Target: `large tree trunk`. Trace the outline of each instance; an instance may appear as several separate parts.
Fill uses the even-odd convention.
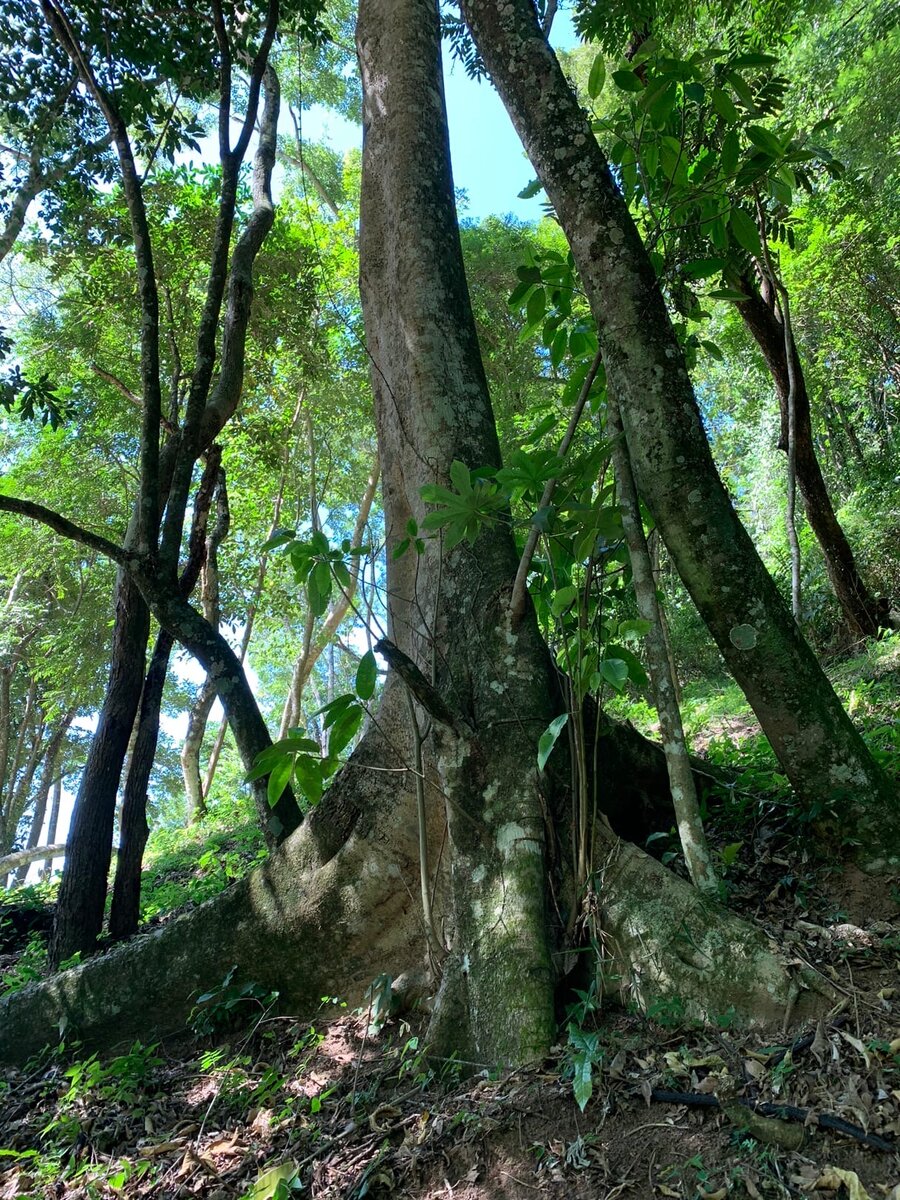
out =
[[[543,1055],[555,1039],[556,933],[548,889],[556,800],[535,768],[537,737],[558,708],[556,675],[529,606],[514,631],[509,604],[517,563],[509,527],[502,521],[448,552],[433,538],[418,559],[390,555],[411,517],[422,519],[421,485],[445,478],[448,463],[497,464],[498,447],[462,271],[444,117],[437,4],[431,0],[362,0],[358,42],[366,98],[361,240],[363,300],[373,371],[386,513],[390,642],[382,646],[392,665],[377,713],[351,758],[311,817],[250,877],[192,913],[73,971],[0,1000],[0,1059],[22,1059],[65,1027],[92,1044],[180,1026],[196,991],[214,986],[235,963],[246,978],[279,990],[286,1006],[308,1012],[324,993],[356,1000],[376,974],[408,969],[424,957],[425,933],[414,895],[434,893],[435,930],[448,940],[429,1038],[439,1054],[454,1050],[471,1066],[520,1062]],[[596,836],[604,852],[603,920],[623,983],[643,999],[682,995],[693,1016],[729,1013],[736,1021],[769,1020],[789,1009],[802,1018],[818,1003],[813,992],[798,998],[790,973],[754,929],[698,898],[692,888],[601,827]],[[183,607],[170,616],[191,650],[216,657]],[[420,774],[407,702],[411,693],[419,724],[430,722]],[[418,803],[424,798],[423,841],[436,868],[420,880]],[[565,866],[551,869],[561,907],[575,905]],[[742,953],[750,964],[745,973],[730,969]],[[449,847],[437,855],[449,826]]]
[[[117,578],[115,618],[111,665],[106,694],[74,806],[49,953],[54,966],[77,952],[91,952],[102,927],[112,846],[113,825],[120,778],[141,695],[150,622],[149,610],[134,580],[121,570]]]
[[[681,576],[733,674],[751,704],[788,778],[803,802],[839,808],[841,832],[858,840],[863,858],[873,866],[900,859],[900,829],[895,792],[867,750],[790,615],[738,517],[716,470],[686,366],[651,264],[588,121],[541,30],[532,0],[462,0],[462,7],[482,57],[565,230],[597,325],[607,371],[618,399],[636,481]]]
[[[862,637],[877,636],[880,626],[878,605],[859,573],[852,550],[835,513],[816,453],[812,424],[810,402],[800,358],[792,334],[789,338],[792,361],[789,366],[784,330],[776,315],[749,280],[743,279],[740,287],[748,296],[748,300],[737,305],[737,309],[760,348],[772,375],[781,410],[781,435],[778,448],[788,451],[788,409],[791,396],[794,410],[796,479],[803,497],[807,518],[822,552],[829,580],[851,632]],[[793,395],[790,386],[791,373],[794,379]]]

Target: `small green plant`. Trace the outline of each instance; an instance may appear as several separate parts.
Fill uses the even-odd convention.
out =
[[[41,934],[33,933],[29,937],[25,948],[13,967],[0,977],[0,994],[17,991],[44,976],[47,970],[47,952],[45,940]]]
[[[199,996],[188,1018],[189,1027],[199,1036],[209,1036],[231,1025],[238,1017],[254,1007],[265,1011],[275,1003],[280,993],[268,990],[258,983],[251,981],[240,984],[233,982],[237,967],[233,966],[218,987]]]

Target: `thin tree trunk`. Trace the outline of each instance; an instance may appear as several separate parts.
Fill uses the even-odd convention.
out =
[[[639,500],[632,472],[628,445],[623,432],[617,405],[610,390],[607,399],[607,426],[613,441],[613,458],[619,489],[623,527],[631,561],[633,583],[640,617],[650,625],[646,638],[647,654],[680,839],[690,878],[699,891],[718,893],[718,884],[705,835],[670,662],[653,575],[652,564],[641,517]]]
[[[597,325],[607,373],[620,405],[637,485],[651,512],[680,575],[762,725],[788,777],[804,803],[838,805],[843,833],[858,838],[863,856],[873,865],[900,856],[900,823],[896,819],[896,794],[849,720],[809,647],[803,640],[734,509],[716,469],[685,363],[649,258],[588,121],[540,29],[532,0],[462,0],[463,11],[478,47],[566,233]]]
[[[322,653],[332,642],[341,624],[349,611],[357,590],[361,561],[361,556],[354,556],[349,567],[351,583],[347,590],[340,589],[339,594],[327,613],[317,636],[313,642],[313,623],[309,624],[304,632],[303,649],[294,664],[288,696],[282,714],[279,736],[286,737],[288,728],[299,723],[302,711],[302,694],[310,675]],[[379,479],[379,464],[377,459],[370,474],[359,508],[351,540],[351,547],[357,549],[362,546]]]
[[[62,777],[58,777],[53,783],[51,791],[51,807],[46,839],[48,846],[54,846],[56,843],[62,799]],[[52,869],[53,855],[52,852],[43,862],[39,870],[41,878],[49,878]]]
[[[215,683],[206,677],[189,715],[187,728],[181,754],[181,764],[187,803],[187,823],[192,824],[202,819],[206,812],[200,768],[200,756],[209,716],[216,699]],[[204,617],[217,632],[220,624],[220,607],[218,549],[228,533],[230,525],[230,512],[224,471],[220,469],[215,496],[217,519],[207,534],[202,579],[201,602]]]
[[[45,820],[47,804],[52,787],[56,780],[56,772],[62,746],[77,710],[73,707],[62,718],[53,732],[44,751],[44,757],[41,775],[41,779],[35,799],[35,807],[30,831],[24,849],[31,850],[38,845]],[[17,875],[16,882],[20,884],[24,881],[26,869],[21,869]],[[48,843],[53,840],[48,837]]]
[[[304,395],[301,391],[293,413],[283,452],[280,477],[274,505],[270,535],[279,527],[294,437],[303,408]],[[248,609],[239,647],[238,656],[241,665],[245,662],[259,604],[261,599],[270,558],[269,553],[264,553],[260,559],[253,595]],[[205,804],[208,800],[228,726],[227,716],[223,716],[211,751],[201,793]]]
[[[126,938],[137,931],[139,921],[142,859],[149,832],[147,817],[147,789],[158,743],[161,701],[174,639],[169,632],[162,630],[158,634],[142,691],[133,749],[126,778],[120,826],[120,839],[108,930],[113,938]]]
[[[736,306],[745,324],[761,349],[774,381],[781,408],[781,435],[778,447],[789,452],[791,444],[789,430],[792,409],[797,434],[794,440],[796,480],[802,494],[808,521],[821,549],[830,583],[851,631],[860,636],[876,636],[879,630],[878,605],[858,571],[852,550],[835,513],[815,450],[809,397],[796,343],[750,281],[743,279],[740,286],[749,298]]]

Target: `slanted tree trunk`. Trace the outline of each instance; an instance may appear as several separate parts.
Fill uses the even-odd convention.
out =
[[[438,1054],[454,1049],[469,1067],[521,1062],[544,1055],[554,1039],[558,933],[547,880],[551,870],[562,907],[578,902],[564,884],[571,871],[552,860],[569,843],[554,828],[563,808],[535,767],[537,737],[558,707],[557,676],[529,605],[514,631],[509,603],[518,562],[508,525],[499,522],[447,553],[439,538],[429,540],[421,557],[391,555],[410,518],[424,516],[421,486],[445,478],[448,462],[497,464],[498,447],[462,271],[444,115],[437,2],[430,0],[362,0],[357,40],[365,94],[361,266],[368,347],[372,355],[388,544],[389,641],[381,645],[392,666],[377,713],[343,771],[309,819],[248,878],[185,917],[48,982],[0,998],[0,1060],[21,1060],[64,1028],[93,1044],[179,1026],[197,990],[216,984],[235,963],[243,977],[280,990],[283,1002],[300,1011],[313,1009],[323,994],[355,999],[378,972],[398,973],[422,960],[426,943],[415,897],[420,893],[418,797],[425,794],[424,840],[434,867],[423,882],[435,894],[435,926],[447,944],[429,1037]],[[603,921],[623,984],[645,1000],[680,994],[690,1015],[729,1014],[736,1022],[805,1016],[818,1007],[815,993],[803,994],[759,932],[699,897],[692,887],[601,827]],[[417,789],[407,700],[411,695],[427,740]],[[446,825],[450,844],[438,859]]]
[[[149,833],[147,817],[147,789],[158,743],[161,701],[174,637],[162,629],[158,634],[142,689],[133,745],[126,777],[121,813],[119,845],[109,922],[109,933],[114,938],[126,937],[137,931],[139,921],[142,858]]]
[[[880,626],[878,605],[861,576],[850,545],[834,511],[815,448],[810,402],[800,356],[792,332],[787,337],[775,311],[767,304],[751,281],[743,278],[740,287],[749,298],[736,306],[746,326],[759,346],[773,379],[781,410],[781,434],[778,448],[790,451],[789,427],[792,408],[794,425],[794,457],[797,484],[803,497],[807,518],[822,552],[830,584],[850,629],[856,636],[869,637],[878,635]]]
[[[190,712],[181,755],[181,763],[186,795],[188,825],[201,820],[206,812],[200,768],[200,756],[209,716],[216,698],[215,682],[207,676]],[[201,599],[203,615],[214,630],[218,631],[221,617],[219,583],[218,548],[227,535],[230,527],[230,514],[224,470],[220,470],[215,494],[216,520],[206,537],[205,554],[202,576]]]
[[[637,484],[684,583],[757,716],[788,778],[804,803],[837,807],[841,832],[858,840],[862,857],[873,866],[900,859],[900,828],[895,791],[862,742],[807,644],[803,640],[734,509],[714,465],[691,382],[651,264],[588,121],[541,30],[531,0],[461,0],[464,14],[486,65],[567,235],[597,326],[607,374],[619,402]]]
[[[91,951],[103,922],[117,796],[121,774],[140,699],[150,627],[150,612],[133,578],[121,569],[117,576],[115,620],[110,671],[105,697],[74,805],[49,952],[54,965],[78,952]]]

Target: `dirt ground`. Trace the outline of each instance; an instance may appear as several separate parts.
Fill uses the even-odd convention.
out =
[[[115,1059],[84,1059],[75,1048],[8,1075],[0,1086],[0,1200],[22,1197],[199,1197],[203,1200],[385,1197],[474,1200],[544,1196],[592,1200],[663,1197],[712,1200],[799,1197],[900,1200],[900,898],[896,881],[871,878],[853,870],[797,871],[763,827],[734,868],[732,903],[765,926],[790,955],[820,967],[842,996],[839,1008],[817,1027],[764,1037],[722,1028],[711,1031],[679,1027],[676,1014],[658,1013],[658,1020],[601,1006],[577,1020],[593,1051],[592,1094],[582,1113],[573,1096],[574,1051],[564,1020],[555,1056],[538,1067],[497,1076],[482,1072],[464,1079],[459,1063],[430,1064],[419,1051],[423,1020],[414,1013],[373,1029],[369,1012],[348,1013],[328,1003],[311,1024],[278,1014],[267,998],[248,994],[232,1007],[239,1026],[226,1035],[188,1036],[147,1049],[124,1047]],[[753,1107],[774,1104],[766,1119]],[[831,1117],[850,1128],[826,1128]]]

